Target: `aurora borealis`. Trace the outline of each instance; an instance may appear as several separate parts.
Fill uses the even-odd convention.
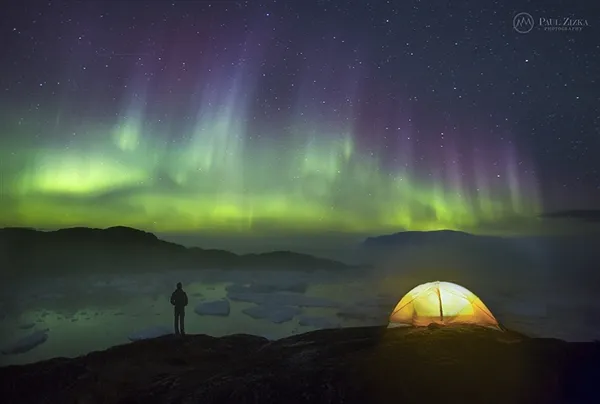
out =
[[[1,225],[43,227],[125,225],[160,232],[202,231],[256,233],[274,230],[368,232],[441,229],[480,231],[497,222],[534,217],[548,208],[590,207],[600,200],[600,177],[594,153],[598,156],[598,117],[589,112],[596,101],[597,57],[581,51],[592,41],[592,33],[579,32],[576,49],[569,44],[575,33],[533,34],[528,38],[511,30],[512,8],[498,4],[491,12],[472,2],[479,24],[465,32],[463,18],[442,18],[443,10],[418,5],[363,5],[345,2],[320,1],[304,5],[288,2],[77,2],[68,8],[45,2],[37,8],[16,5],[2,20],[3,35],[9,38],[8,52],[2,54],[2,125],[0,129]],[[551,67],[544,57],[555,51],[578,54],[579,60],[565,58]],[[540,81],[554,70],[564,73],[550,80]]]

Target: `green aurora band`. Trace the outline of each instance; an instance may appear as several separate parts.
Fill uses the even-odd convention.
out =
[[[42,228],[77,226],[105,227],[123,225],[159,232],[215,231],[249,234],[282,230],[301,232],[335,231],[361,233],[376,233],[409,230],[451,229],[480,232],[485,225],[516,217],[532,217],[541,210],[534,177],[523,179],[517,173],[517,158],[513,149],[497,168],[480,159],[462,166],[441,163],[425,175],[416,166],[417,155],[408,142],[399,153],[391,169],[377,153],[361,150],[351,120],[345,120],[343,125],[318,125],[303,117],[282,129],[279,137],[249,134],[247,110],[234,85],[226,98],[214,96],[204,101],[182,137],[171,141],[168,122],[150,123],[143,106],[144,96],[136,93],[118,121],[105,125],[83,122],[72,139],[61,142],[39,140],[37,144],[3,144],[0,149],[2,189],[0,224],[6,226],[26,226]]]

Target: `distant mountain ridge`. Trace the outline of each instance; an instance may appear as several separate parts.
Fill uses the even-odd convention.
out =
[[[411,245],[420,245],[430,243],[444,243],[484,237],[489,236],[477,236],[466,232],[450,230],[438,230],[436,231],[405,231],[386,235],[376,236],[366,238],[363,242],[363,247],[397,247]]]
[[[141,271],[178,269],[247,268],[274,268],[308,270],[352,268],[340,262],[287,251],[277,251],[268,253],[239,255],[225,250],[205,249],[195,247],[189,248],[159,239],[155,234],[132,228],[119,226],[105,229],[79,227],[62,229],[53,231],[42,231],[25,228],[8,228],[0,229],[0,260],[1,276],[18,277],[33,274],[46,274],[85,273],[93,270],[111,271]]]

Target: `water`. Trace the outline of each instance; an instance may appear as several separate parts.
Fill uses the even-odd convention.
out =
[[[0,348],[38,329],[49,328],[49,337],[46,342],[23,354],[0,356],[0,365],[29,363],[54,357],[73,357],[128,342],[128,335],[150,327],[159,326],[172,327],[172,309],[168,299],[177,281],[182,281],[190,301],[186,314],[186,332],[193,334],[201,333],[216,336],[238,333],[254,334],[272,338],[279,338],[312,330],[316,327],[298,325],[298,317],[279,325],[263,319],[254,319],[242,312],[245,308],[252,307],[254,303],[231,301],[231,314],[226,317],[196,315],[194,308],[198,303],[227,297],[226,287],[233,283],[243,285],[257,280],[272,283],[304,282],[309,285],[305,295],[330,299],[340,304],[337,308],[314,307],[302,308],[302,315],[326,318],[343,327],[382,324],[396,302],[419,281],[408,276],[391,273],[367,274],[356,271],[343,274],[328,272],[307,273],[287,271],[213,271],[177,271],[121,276],[82,275],[57,278],[37,279],[4,291],[0,307],[2,318],[0,322]],[[478,280],[464,285],[478,295],[504,325],[534,336],[552,337],[575,341],[600,339],[600,305],[592,296],[581,291],[541,282],[531,285],[512,277],[505,282]],[[355,319],[340,318],[337,314],[340,310],[348,311],[357,310],[382,298],[390,304],[378,307],[379,318]]]

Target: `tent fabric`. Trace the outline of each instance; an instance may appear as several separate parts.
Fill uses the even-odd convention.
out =
[[[463,287],[453,283],[436,281],[420,285],[414,288],[405,295],[397,305],[390,316],[389,327],[408,325],[417,326],[427,326],[433,323],[441,325],[460,324],[474,324],[493,327],[499,327],[498,323],[488,308],[474,293]]]

